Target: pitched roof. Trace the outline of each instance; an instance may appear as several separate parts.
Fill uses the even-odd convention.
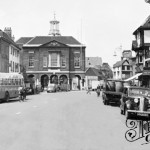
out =
[[[101,67],[102,63],[102,58],[100,57],[86,57],[86,65],[87,69],[89,67],[99,66],[100,65]]]
[[[122,61],[118,61],[112,66],[115,67],[120,67],[124,61],[125,60],[120,60]]]
[[[133,33],[134,36],[138,30],[144,28],[150,28],[150,15],[145,19],[144,23],[139,26]]]
[[[91,67],[89,68],[88,68],[86,72],[86,76],[101,76],[101,75],[98,69]]]
[[[25,44],[33,38],[34,37],[23,37],[19,38],[16,42],[16,43],[21,44]]]
[[[132,60],[128,59],[124,59],[126,60],[117,61],[113,66],[113,68],[122,66],[122,64],[126,61],[128,61],[129,65],[132,65]]]
[[[36,36],[34,37],[21,37],[17,42],[17,43],[21,43],[29,46],[38,45],[42,45],[48,43],[52,41],[56,41],[62,43],[62,44],[71,45],[76,45],[80,46],[82,45],[81,43],[71,36]]]
[[[4,32],[1,30],[0,31],[0,38],[2,38],[6,40],[6,41],[14,46],[19,49],[20,49],[18,45]]]

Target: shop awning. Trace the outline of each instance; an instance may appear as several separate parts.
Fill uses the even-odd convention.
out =
[[[123,81],[129,81],[134,79],[140,76],[141,75],[143,74],[141,73],[137,73],[137,74]]]

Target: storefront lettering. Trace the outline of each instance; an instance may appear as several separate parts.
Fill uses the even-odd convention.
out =
[[[125,136],[126,140],[130,142],[133,142],[143,138],[145,139],[145,143],[142,143],[142,145],[145,144],[149,144],[150,142],[150,121],[136,120],[126,120],[126,126],[130,129],[126,131]]]

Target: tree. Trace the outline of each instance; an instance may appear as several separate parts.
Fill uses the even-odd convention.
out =
[[[108,79],[109,78],[113,78],[113,73],[111,69],[111,68],[108,63],[103,63],[101,69],[102,75],[104,80]]]

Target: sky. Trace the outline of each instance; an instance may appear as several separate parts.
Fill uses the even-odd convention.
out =
[[[15,40],[17,40],[21,37],[46,36],[48,35],[50,28],[50,20],[53,20],[55,12],[56,18],[60,22],[59,26],[60,32],[62,36],[72,36],[80,42],[86,46],[86,57],[101,57],[103,63],[106,62],[111,66],[120,58],[121,51],[126,50],[131,50],[132,42],[134,39],[133,33],[145,20],[150,14],[150,4],[146,3],[145,4],[145,0],[8,0],[1,0],[0,15],[0,28],[2,31],[6,27],[11,27],[12,33],[15,37]],[[117,56],[113,56],[115,51],[116,51]]]

